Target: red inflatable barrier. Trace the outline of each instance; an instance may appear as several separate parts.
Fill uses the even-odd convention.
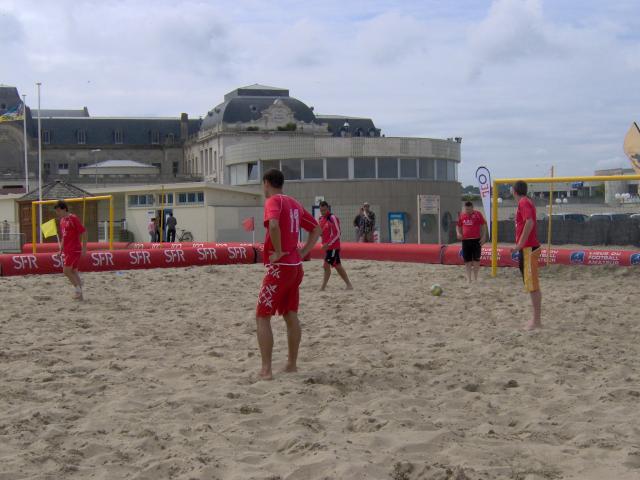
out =
[[[442,264],[447,265],[463,265],[462,249],[460,245],[451,245],[443,247]],[[506,247],[498,247],[498,267],[518,267],[518,257],[512,254],[511,249]],[[482,247],[481,262],[481,266],[491,266],[491,245],[485,245]]]
[[[55,242],[51,243],[36,243],[36,253],[41,253],[58,252],[59,248],[58,243]],[[96,250],[109,250],[109,244],[104,242],[87,242],[87,250],[91,251]],[[113,242],[113,247],[115,250],[128,249],[130,244],[127,242]],[[31,243],[26,243],[22,245],[21,250],[24,253],[32,253],[33,247]]]
[[[627,250],[600,250],[578,249],[550,249],[549,254],[549,265],[582,265],[589,266],[598,265],[631,266],[640,265],[640,251],[636,252]],[[460,245],[451,245],[444,248],[442,263],[446,265],[463,265]],[[518,257],[512,253],[512,249],[501,246],[498,250],[498,267],[518,267]],[[491,266],[491,246],[485,245],[482,250],[481,265],[486,266]],[[542,248],[539,263],[543,266],[547,264],[547,248]]]
[[[365,260],[388,261],[403,262],[430,263],[437,264],[441,263],[441,245],[411,244],[364,243],[342,242],[341,247],[340,254],[343,259]],[[314,248],[311,253],[311,258],[316,259],[324,259],[325,254],[319,243]]]
[[[113,250],[144,249],[173,249],[196,248],[208,247],[211,248],[243,246],[253,246],[249,243],[230,242],[226,243],[210,242],[176,242],[172,243],[166,242],[161,243],[141,242],[113,242]],[[36,245],[36,253],[40,253],[57,252],[59,248],[57,243],[40,243]],[[87,250],[91,251],[96,250],[109,250],[109,244],[105,242],[87,242]],[[32,243],[27,243],[22,246],[22,253],[32,253]]]
[[[80,270],[87,272],[138,269],[188,267],[202,265],[249,264],[255,262],[255,251],[254,247],[236,246],[229,247],[207,247],[176,249],[135,250],[91,251],[80,260]],[[37,253],[35,254],[8,254],[0,255],[0,269],[2,276],[62,273],[63,261],[59,253]]]

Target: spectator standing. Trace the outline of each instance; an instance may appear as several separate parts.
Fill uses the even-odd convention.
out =
[[[173,216],[172,212],[169,212],[168,215],[166,222],[167,230],[167,239],[165,239],[169,242],[175,242],[177,221],[175,217]]]
[[[374,242],[374,235],[376,224],[376,217],[374,212],[370,210],[370,206],[368,202],[365,202],[363,205],[360,216],[359,229],[359,242],[372,243]]]

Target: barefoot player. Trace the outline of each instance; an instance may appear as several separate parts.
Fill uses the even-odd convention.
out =
[[[54,207],[55,214],[59,220],[62,240],[61,239],[60,253],[64,255],[64,260],[63,273],[69,280],[75,289],[74,299],[83,300],[82,283],[78,269],[81,256],[86,254],[87,233],[85,228],[77,216],[69,212],[67,204],[63,200],[59,200]]]
[[[473,202],[467,201],[464,207],[464,211],[460,213],[457,225],[456,226],[457,238],[462,241],[462,253],[469,283],[472,283],[472,275],[477,282],[480,265],[482,245],[486,242],[487,232],[486,221],[481,213],[474,210]]]
[[[542,296],[539,285],[538,268],[540,253],[540,244],[537,237],[537,219],[536,208],[532,200],[527,197],[528,185],[523,181],[517,181],[512,188],[512,193],[518,204],[516,216],[516,245],[515,250],[519,252],[519,264],[525,286],[525,290],[530,293],[533,311],[533,318],[525,325],[525,330],[533,330],[541,327],[541,310]]]
[[[322,230],[322,248],[325,252],[324,269],[324,276],[322,285],[320,290],[324,292],[331,275],[331,268],[335,268],[338,273],[345,283],[347,291],[353,289],[347,274],[341,263],[340,252],[340,237],[341,235],[339,219],[331,212],[329,204],[325,201],[321,201],[319,205],[321,214],[320,223]]]
[[[304,209],[300,203],[293,198],[283,194],[284,177],[282,172],[273,168],[263,175],[263,187],[266,200],[264,208],[264,225],[267,230],[264,247],[264,261],[267,269],[259,295],[256,314],[258,340],[262,361],[260,377],[264,379],[272,379],[272,360],[273,338],[271,326],[271,316],[278,314],[282,315],[286,323],[288,342],[288,360],[284,370],[288,372],[296,372],[298,351],[301,338],[301,330],[297,313],[299,304],[299,289],[303,276],[302,259],[309,253],[321,234],[321,228],[310,213]],[[300,227],[309,233],[308,240],[302,249],[298,250]]]

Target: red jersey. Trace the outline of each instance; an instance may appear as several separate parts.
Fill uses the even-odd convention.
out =
[[[82,250],[81,236],[86,230],[76,215],[70,214],[60,218],[60,226],[63,245],[63,253],[81,252]]]
[[[281,234],[281,248],[285,255],[275,263],[279,265],[298,265],[303,263],[298,251],[298,244],[301,228],[309,232],[313,230],[318,224],[311,214],[303,208],[301,204],[293,198],[283,194],[279,194],[266,199],[264,207],[264,225],[266,230],[266,234],[264,248],[264,264],[270,264],[269,256],[275,251],[269,234],[269,221],[273,219],[278,220]]]
[[[465,212],[460,213],[457,224],[462,230],[462,236],[464,240],[471,239],[481,239],[481,227],[486,224],[484,216],[478,211],[474,210],[470,215]]]
[[[328,245],[330,250],[340,249],[340,237],[341,233],[340,228],[340,220],[334,215],[330,213],[328,214],[330,215],[322,216],[319,223],[322,229],[322,243]]]
[[[523,245],[524,248],[529,247],[536,247],[540,246],[537,236],[537,226],[536,219],[537,221],[536,208],[532,200],[527,197],[524,197],[519,200],[515,221],[516,225],[516,243],[519,243],[527,220],[529,219],[533,220],[533,227],[528,237]]]

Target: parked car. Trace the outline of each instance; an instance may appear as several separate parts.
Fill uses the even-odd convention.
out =
[[[566,220],[573,221],[579,223],[583,223],[589,220],[588,215],[577,213],[553,213],[552,216],[552,221],[556,221],[560,220],[562,221]],[[549,217],[547,213],[543,217],[544,220],[548,220]]]
[[[600,221],[611,222],[617,220],[622,220],[630,218],[630,214],[626,213],[598,213],[589,215],[589,222],[596,221]]]

